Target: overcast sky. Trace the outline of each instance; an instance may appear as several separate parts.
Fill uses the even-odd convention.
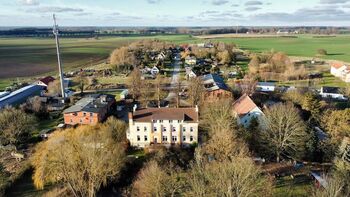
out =
[[[350,26],[350,0],[0,0],[0,26],[49,26],[52,24],[51,15],[56,12],[60,26],[233,26],[237,25],[254,26],[267,26],[284,25],[288,26],[305,25],[344,26]]]

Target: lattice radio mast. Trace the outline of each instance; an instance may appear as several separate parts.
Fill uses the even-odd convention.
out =
[[[58,25],[56,23],[56,18],[54,13],[53,15],[54,25],[53,29],[53,33],[55,37],[56,45],[57,56],[58,62],[59,71],[60,81],[61,91],[62,97],[64,101],[62,102],[64,102],[66,98],[64,86],[64,82],[62,66],[62,62],[60,56],[60,49],[59,38],[59,34]]]

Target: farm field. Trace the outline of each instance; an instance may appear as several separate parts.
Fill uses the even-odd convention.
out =
[[[338,35],[334,37],[315,37],[311,35],[299,35],[296,37],[277,37],[271,38],[267,37],[245,38],[224,38],[212,39],[216,41],[220,41],[237,44],[240,48],[244,50],[248,50],[254,52],[262,52],[271,50],[284,52],[291,56],[311,57],[315,57],[317,53],[317,50],[322,48],[327,50],[328,55],[321,57],[329,60],[338,60],[348,62],[350,62],[350,45],[348,44],[350,41],[350,35]]]
[[[19,78],[19,79],[50,74],[55,75],[57,63],[54,39],[50,38],[0,38],[0,89],[3,89]],[[207,41],[222,41],[228,43],[235,43],[242,49],[254,52],[260,52],[273,50],[278,51],[282,51],[291,56],[312,57],[316,57],[317,49],[324,48],[330,54],[321,58],[350,62],[350,35],[338,35],[334,37],[315,37],[311,35],[299,35],[296,37],[252,37],[226,38],[204,39]],[[145,39],[157,39],[172,42],[176,44],[187,43],[199,43],[205,41],[201,39],[187,35],[167,35],[165,36],[125,37],[103,37],[98,39],[72,38],[67,38],[61,39],[61,51],[65,70],[71,70],[80,68],[85,66],[89,67],[104,61],[109,55],[113,49],[129,43],[136,40]]]
[[[37,38],[0,38],[0,78],[23,77],[33,76],[56,70],[57,61],[55,43],[53,38],[47,38],[43,39]],[[97,39],[73,38],[64,38],[60,40],[61,46],[61,54],[63,61],[64,67],[68,70],[75,68],[79,68],[83,66],[90,66],[92,63],[95,64],[104,60],[108,57],[112,50],[133,41],[143,39],[157,39],[179,43],[189,39],[189,35],[181,36],[164,36],[142,37],[105,37]]]

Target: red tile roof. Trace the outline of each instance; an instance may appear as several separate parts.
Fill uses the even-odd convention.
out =
[[[56,79],[51,76],[47,76],[47,77],[40,79],[41,82],[47,85],[51,82],[52,82]]]
[[[150,122],[153,120],[182,120],[186,122],[198,122],[198,113],[195,108],[147,108],[145,109],[141,109],[134,112],[133,113],[133,120],[139,122]]]
[[[239,116],[243,116],[251,111],[258,106],[253,102],[253,100],[247,95],[245,94],[242,96],[237,100],[233,103],[233,107],[232,107],[234,112]]]
[[[341,63],[337,62],[339,63],[333,63],[332,66],[333,67],[337,69],[338,69],[344,66],[344,65],[345,64]]]

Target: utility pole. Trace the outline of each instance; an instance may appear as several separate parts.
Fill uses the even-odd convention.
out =
[[[56,23],[56,18],[54,13],[53,15],[54,25],[53,29],[53,33],[55,37],[56,45],[57,57],[58,61],[59,73],[61,89],[62,98],[64,103],[66,98],[64,87],[64,82],[62,66],[62,62],[60,56],[60,51],[59,38],[59,34],[58,25]]]

